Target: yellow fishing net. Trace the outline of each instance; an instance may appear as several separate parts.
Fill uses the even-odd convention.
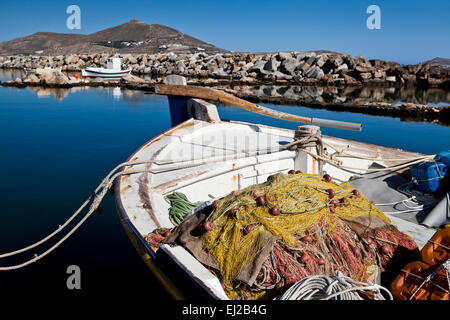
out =
[[[319,225],[331,234],[341,219],[353,219],[360,216],[375,216],[390,224],[390,220],[365,197],[347,183],[340,184],[333,182],[329,176],[323,176],[299,173],[301,174],[278,174],[270,177],[266,183],[251,186],[247,188],[233,193],[215,202],[215,208],[207,219],[210,225],[210,230],[202,235],[202,242],[204,250],[212,255],[219,266],[219,271],[224,284],[228,291],[232,291],[233,283],[245,265],[253,261],[263,249],[265,237],[262,235],[269,233],[280,238],[281,242],[290,247],[295,247],[299,245],[300,239],[304,232],[315,225]],[[230,297],[234,295],[227,292]]]

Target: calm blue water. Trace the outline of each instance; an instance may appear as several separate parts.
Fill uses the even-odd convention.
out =
[[[117,164],[122,162],[143,143],[170,127],[170,121],[167,100],[165,96],[147,95],[141,92],[106,89],[95,89],[71,91],[39,89],[31,90],[0,87],[0,220],[0,253],[23,247],[40,239],[54,230],[70,216],[89,195],[108,172]],[[161,300],[168,297],[154,279],[134,249],[122,228],[116,213],[112,197],[108,195],[102,206],[103,212],[93,216],[63,245],[44,259],[24,269],[6,273],[0,271],[0,283],[2,294],[48,290],[59,293],[71,293],[66,288],[66,268],[73,264],[80,266],[82,273],[82,290],[79,294],[92,294],[105,291],[120,294],[129,289],[156,292]],[[274,106],[266,105],[281,111],[310,116],[363,123],[363,132],[355,132],[323,128],[324,134],[428,153],[435,153],[450,148],[450,128],[428,123],[406,123],[396,119],[289,106]],[[230,107],[219,107],[221,118],[261,123],[295,129],[298,124],[268,118]],[[0,265],[9,265],[28,259],[35,253],[43,252],[43,248],[21,255],[19,259],[0,259]]]

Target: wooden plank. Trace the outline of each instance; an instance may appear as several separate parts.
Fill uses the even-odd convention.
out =
[[[290,121],[302,123],[312,124],[313,122],[320,126],[336,128],[350,130],[361,131],[361,124],[338,121],[315,118],[308,118],[278,111],[257,105],[229,94],[222,91],[206,87],[179,85],[157,84],[155,88],[155,93],[171,96],[179,96],[199,98],[219,102],[224,104],[241,108],[248,111],[275,118]]]

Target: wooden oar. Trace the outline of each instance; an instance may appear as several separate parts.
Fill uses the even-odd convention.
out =
[[[361,124],[315,118],[308,118],[278,111],[257,105],[229,94],[222,91],[206,87],[179,85],[157,84],[154,91],[158,94],[177,96],[185,96],[210,100],[222,103],[228,105],[238,107],[248,111],[271,117],[285,120],[322,126],[343,129],[358,131],[361,131]]]

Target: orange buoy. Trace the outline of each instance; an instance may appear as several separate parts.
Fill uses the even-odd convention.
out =
[[[413,300],[450,300],[449,295],[446,291],[448,288],[448,284],[445,270],[441,271],[433,278],[429,281],[422,284],[427,276],[432,273],[435,269],[420,261],[416,261],[406,265],[401,272],[392,283],[390,287],[394,299],[401,300],[409,300],[414,295]]]
[[[74,76],[77,80],[78,78],[79,77],[77,73],[75,73]]]
[[[395,299],[402,300],[407,300],[411,299],[418,300],[450,300],[449,290],[450,290],[445,268],[443,268],[428,281],[425,281],[425,279],[440,268],[445,261],[449,258],[450,234],[450,229],[441,229],[434,234],[421,251],[421,260],[407,264],[391,284],[391,291]]]
[[[442,229],[437,231],[433,236],[421,250],[421,260],[425,263],[431,266],[442,263],[449,258],[450,236],[450,229]]]

